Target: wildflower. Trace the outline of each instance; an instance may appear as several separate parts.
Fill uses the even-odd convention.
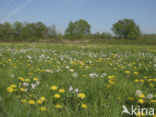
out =
[[[60,95],[59,94],[55,94],[54,97],[56,98],[60,98]]]
[[[129,101],[133,101],[135,99],[133,97],[129,97],[128,99]]]
[[[9,87],[15,88],[18,87],[14,84]]]
[[[28,87],[29,85],[29,83],[24,82],[23,85],[24,86]]]
[[[134,82],[138,83],[140,81],[137,79],[135,79]]]
[[[114,79],[116,77],[113,75],[109,76],[108,75],[108,79]]]
[[[155,86],[151,83],[150,82],[150,87],[154,87]]]
[[[21,93],[22,92],[25,92],[25,89],[24,88],[20,88]]]
[[[13,88],[12,87],[8,87],[7,90],[10,94],[11,93],[13,92]]]
[[[156,103],[156,100],[150,100],[150,103]]]
[[[140,99],[137,101],[141,104],[143,104],[145,101],[142,99]]]
[[[108,81],[110,84],[114,84],[116,83],[110,80]]]
[[[30,82],[30,79],[25,79],[25,82]]]
[[[98,77],[98,74],[94,73],[92,73],[88,75],[92,78]]]
[[[34,81],[38,81],[38,78],[33,78]]]
[[[78,75],[75,71],[72,75],[75,79]]]
[[[74,72],[74,69],[70,69],[69,68],[70,72]]]
[[[19,76],[18,80],[23,81],[24,81],[24,78],[20,77]]]
[[[49,89],[53,90],[57,90],[58,89],[57,86],[51,86],[51,88]]]
[[[22,103],[26,103],[26,99],[22,99],[21,101]]]
[[[36,84],[39,85],[40,83],[40,81],[37,81]]]
[[[130,71],[125,71],[126,74],[130,74]]]
[[[47,108],[45,107],[41,107],[40,109],[42,112],[47,110]]]
[[[88,108],[86,104],[82,104],[81,106],[83,109],[87,109]]]
[[[144,80],[142,79],[140,79],[140,82],[144,83]]]
[[[142,94],[138,96],[141,98],[145,98],[144,94]]]
[[[35,102],[34,100],[29,100],[28,103],[32,105],[36,103]]]
[[[69,92],[70,92],[74,89],[73,88],[71,85],[69,88]]]
[[[138,75],[138,72],[134,72],[134,75]]]
[[[40,99],[41,101],[45,101],[45,97],[41,97]]]
[[[87,96],[83,93],[78,93],[80,94],[76,95],[82,99],[83,99]]]
[[[136,90],[136,95],[139,96],[142,94],[141,90]]]
[[[32,87],[34,90],[37,85],[33,83],[34,84],[31,84]]]
[[[54,106],[56,107],[54,108],[61,109],[62,107],[62,106],[58,104]]]
[[[149,94],[146,96],[148,99],[152,99],[154,97],[153,94]]]
[[[59,93],[65,93],[65,90],[63,89],[59,89]]]
[[[74,91],[75,93],[79,93],[77,92],[79,91],[77,87]]]
[[[39,104],[42,104],[42,101],[41,100],[37,100],[38,105]]]

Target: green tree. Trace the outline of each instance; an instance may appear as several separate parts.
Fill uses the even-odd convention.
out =
[[[38,22],[36,23],[30,23],[29,25],[29,23],[25,25],[24,29],[23,27],[22,36],[24,38],[28,38],[26,39],[30,38],[33,38],[33,40],[36,39],[42,38],[46,35],[47,31],[47,29],[46,25],[42,24],[44,23]]]
[[[0,25],[0,35],[2,40],[7,41],[11,39],[13,39],[13,30],[11,24],[9,22],[5,22],[5,23]]]
[[[21,39],[21,37],[23,29],[23,24],[20,22],[16,22],[13,24],[13,28],[14,36],[15,40],[20,39]]]
[[[67,29],[65,31],[65,35],[66,37],[75,38],[81,38],[90,34],[90,31],[91,27],[88,23],[87,21],[81,19],[79,20],[74,22],[70,21],[72,22],[69,22]]]
[[[49,26],[47,30],[47,36],[50,37],[56,37],[57,34],[56,27],[53,23],[53,25]]]
[[[113,24],[112,30],[114,34],[115,34],[117,38],[124,39],[136,39],[140,38],[141,33],[140,30],[139,26],[133,21],[135,20],[129,19],[122,19],[124,20],[119,20],[117,23]]]

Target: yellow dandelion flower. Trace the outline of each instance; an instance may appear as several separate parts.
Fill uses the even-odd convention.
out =
[[[55,108],[61,109],[63,107],[59,104],[55,105]]]
[[[22,103],[26,103],[26,99],[22,99],[21,101]]]
[[[84,109],[87,109],[89,107],[85,104],[83,104],[80,106]]]
[[[42,101],[41,100],[37,100],[38,105],[39,104],[42,104]]]
[[[11,93],[13,92],[13,88],[12,87],[8,87],[7,90],[10,94]]]
[[[55,98],[60,98],[60,95],[59,94],[55,94],[54,97]]]
[[[40,99],[41,101],[45,101],[45,97],[41,97]]]
[[[18,87],[14,84],[9,87],[15,88]]]
[[[156,100],[150,100],[150,103],[156,103]]]
[[[34,81],[38,81],[38,78],[33,78]]]
[[[145,98],[145,96],[146,95],[142,94],[138,96],[141,98]]]
[[[138,75],[138,72],[134,72],[134,75]]]
[[[18,80],[23,81],[24,81],[24,78],[23,77],[19,77]]]
[[[25,92],[25,89],[24,88],[20,88],[21,93],[22,92]]]
[[[125,71],[126,74],[130,74],[130,71]]]
[[[54,85],[53,87],[52,85],[50,89],[53,90],[57,90],[58,89],[57,86]]]
[[[113,75],[109,76],[108,75],[108,79],[114,79],[116,77]]]
[[[140,99],[137,101],[141,104],[145,103],[146,102],[142,99]]]
[[[30,82],[30,79],[25,79],[25,82]]]
[[[137,79],[135,79],[134,82],[138,83],[140,81]]]
[[[32,105],[36,103],[35,102],[34,100],[29,100],[28,103]]]
[[[65,93],[65,90],[63,89],[59,89],[59,93]]]
[[[41,107],[40,109],[42,112],[47,110],[47,108],[45,107]]]
[[[83,99],[87,96],[83,93],[78,93],[80,94],[76,95],[82,99]]]

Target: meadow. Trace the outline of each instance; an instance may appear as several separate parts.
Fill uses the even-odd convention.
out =
[[[0,117],[129,117],[131,116],[125,113],[122,114],[124,104],[129,110],[132,104],[134,107],[147,108],[152,108],[156,109],[156,47],[151,45],[142,45],[138,46],[134,45],[120,45],[98,44],[51,44],[29,43],[1,43],[0,46]],[[147,117],[156,117],[156,111],[154,116],[147,115]],[[146,116],[138,113],[138,116]]]

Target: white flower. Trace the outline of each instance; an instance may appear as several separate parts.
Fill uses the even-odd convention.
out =
[[[37,85],[35,84],[31,84],[31,85],[34,90]]]
[[[9,75],[13,78],[15,77],[14,74]]]
[[[69,68],[70,72],[74,72],[74,69],[70,69]]]
[[[66,66],[66,69],[69,69],[69,66]]]
[[[79,93],[77,92],[79,91],[77,87],[74,91],[75,93]]]
[[[142,91],[140,90],[136,90],[136,95],[138,96],[142,95]]]
[[[154,97],[153,94],[149,94],[146,96],[148,99],[152,99]]]
[[[24,82],[23,85],[24,86],[28,87],[29,85],[29,83]]]
[[[70,92],[74,89],[73,88],[71,85],[69,88],[69,92]]]
[[[102,78],[108,75],[106,74],[108,73],[103,73],[100,77]]]
[[[76,72],[71,75],[76,78],[78,75]]]
[[[37,81],[36,84],[39,85],[40,83],[40,81]]]
[[[98,74],[94,73],[92,73],[88,75],[92,78],[98,77]]]

